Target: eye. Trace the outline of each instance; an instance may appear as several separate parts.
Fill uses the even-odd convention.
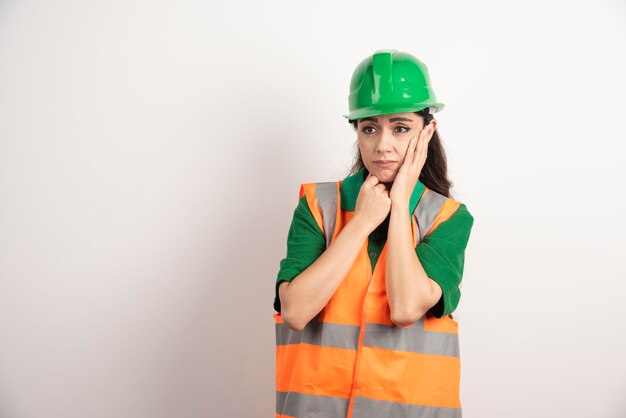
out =
[[[362,127],[362,132],[367,133],[365,134],[373,133],[366,130],[370,129],[375,129],[371,126],[367,126],[363,128]]]
[[[401,131],[401,133],[405,133],[409,131],[411,129],[404,126],[397,126],[396,129],[405,129],[405,131]]]

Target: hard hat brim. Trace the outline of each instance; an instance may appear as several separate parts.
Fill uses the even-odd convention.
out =
[[[346,115],[341,115],[347,119],[354,120],[372,116],[390,114],[398,113],[415,112],[422,110],[430,106],[430,113],[436,113],[442,110],[446,105],[442,103],[431,103],[427,104],[418,104],[411,106],[406,106],[379,107],[381,106],[358,109]]]

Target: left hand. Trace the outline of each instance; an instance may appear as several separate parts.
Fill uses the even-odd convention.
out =
[[[414,136],[409,142],[403,163],[398,172],[394,180],[389,196],[392,202],[392,205],[396,204],[408,206],[411,196],[427,157],[427,153],[428,145],[434,132],[434,124],[430,123],[421,130],[417,141]]]

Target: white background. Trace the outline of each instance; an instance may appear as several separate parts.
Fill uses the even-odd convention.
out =
[[[274,283],[301,182],[341,180],[348,174],[356,136],[345,118],[349,81],[355,65],[378,49],[394,48],[412,53],[427,64],[438,99],[447,107],[435,117],[447,151],[454,198],[465,203],[476,220],[467,250],[461,302],[455,316],[460,324],[462,363],[461,393],[464,418],[588,417],[617,418],[626,416],[626,328],[624,321],[626,234],[624,186],[626,5],[623,1],[442,1],[262,2],[154,1],[5,1],[0,4],[0,416],[6,418],[133,418],[268,417],[274,415]]]

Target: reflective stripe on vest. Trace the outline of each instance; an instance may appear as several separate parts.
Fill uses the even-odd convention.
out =
[[[323,219],[324,230],[326,238],[326,249],[330,246],[335,230],[339,200],[338,196],[339,192],[337,182],[321,182],[316,184],[316,194],[317,200]]]
[[[400,327],[391,322],[384,278],[387,248],[385,243],[373,272],[367,249],[369,244],[366,239],[349,272],[325,307],[300,331],[293,331],[284,324],[280,313],[274,313],[276,333],[276,417],[368,418],[413,417],[462,418],[459,393],[460,367],[458,323],[449,316],[437,318],[428,313],[415,323],[407,327]],[[314,218],[326,236],[327,247],[353,215],[354,211],[342,211],[340,199],[341,182],[309,183],[301,185],[300,197],[305,195]],[[413,244],[417,245],[442,222],[448,219],[461,203],[426,188],[413,214],[412,221]]]

